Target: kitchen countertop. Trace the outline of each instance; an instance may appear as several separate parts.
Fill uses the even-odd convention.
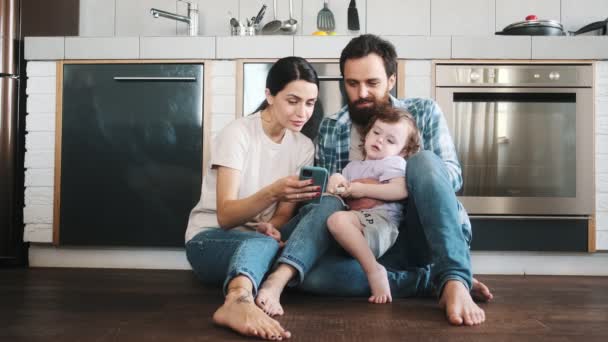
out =
[[[25,60],[111,59],[227,59],[250,58],[278,58],[291,55],[296,55],[308,58],[339,58],[340,51],[353,36],[282,36],[278,35],[246,37],[219,36],[133,37],[25,37]],[[595,59],[608,59],[608,36],[579,36],[573,37],[535,36],[382,36],[394,44],[400,59]]]

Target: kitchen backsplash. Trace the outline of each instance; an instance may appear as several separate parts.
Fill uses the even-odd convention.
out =
[[[541,19],[559,20],[567,30],[575,30],[588,23],[608,18],[608,1],[604,0],[383,0],[357,0],[357,5],[361,26],[359,33],[372,33],[386,35],[414,35],[425,36],[492,35],[511,23],[522,20],[527,14],[535,14]],[[186,14],[186,4],[175,0],[80,0],[80,36],[170,36],[187,34],[187,24],[161,18],[156,19],[149,13],[152,7],[180,14]],[[213,36],[225,36],[230,34],[228,18],[234,16],[242,20],[256,15],[263,3],[269,6],[262,24],[274,19],[272,0],[190,0],[198,4],[200,26],[198,35]],[[293,0],[294,16],[298,23],[297,35],[309,35],[316,30],[316,15],[323,6],[323,0]],[[347,10],[350,0],[328,0],[329,6],[334,15],[336,23],[336,35],[358,34],[347,30]],[[277,19],[286,20],[289,16],[289,0],[277,0]]]

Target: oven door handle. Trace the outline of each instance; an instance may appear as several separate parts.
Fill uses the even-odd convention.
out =
[[[573,220],[588,219],[590,216],[550,216],[546,215],[542,216],[534,215],[526,216],[528,215],[479,215],[469,214],[470,219],[498,219],[503,220],[508,219],[519,220],[523,219],[530,220],[538,220],[542,219],[544,220],[548,219],[555,220]]]

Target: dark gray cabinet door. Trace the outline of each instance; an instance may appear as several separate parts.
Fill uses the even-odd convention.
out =
[[[74,64],[64,66],[63,92],[59,242],[66,245],[131,246],[183,246],[185,229],[189,212],[199,199],[201,186],[202,171],[203,66],[192,64],[115,64],[106,65]]]

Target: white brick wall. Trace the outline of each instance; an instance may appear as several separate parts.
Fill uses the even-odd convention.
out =
[[[608,62],[597,62],[596,69],[596,75],[595,94],[596,100],[595,104],[596,118],[596,246],[598,250],[608,250]]]
[[[24,218],[25,228],[23,240],[33,242],[52,242],[52,237],[54,166],[56,83],[56,62],[28,62],[26,70],[28,79],[26,92],[27,96],[26,109],[27,114],[26,121],[25,184],[25,197]]]
[[[431,61],[427,60],[407,60],[405,67],[405,93],[406,97],[413,97],[430,98],[432,93],[431,68]]]

